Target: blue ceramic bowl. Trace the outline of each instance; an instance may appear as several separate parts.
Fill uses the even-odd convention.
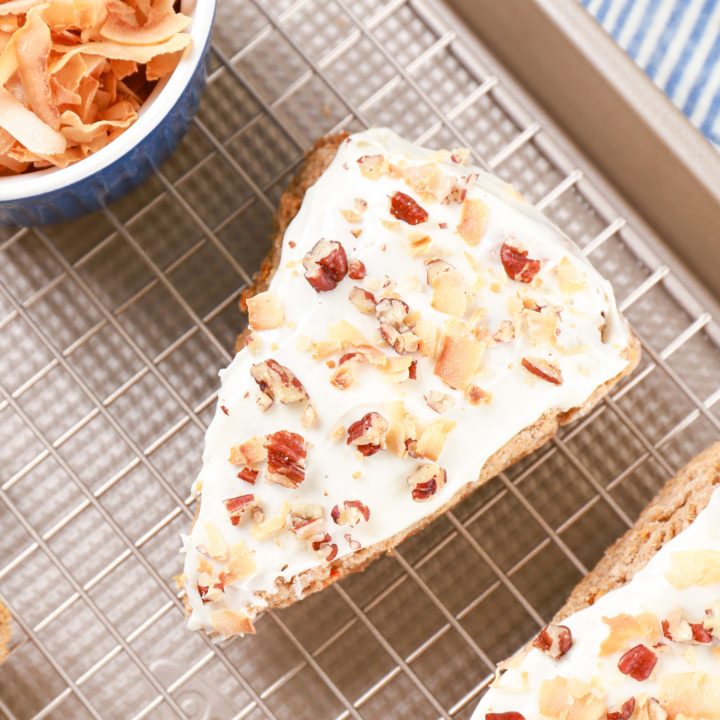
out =
[[[216,0],[182,0],[182,11],[194,18],[189,30],[193,44],[171,75],[159,84],[141,108],[137,121],[122,134],[99,151],[66,168],[41,170],[20,175],[0,178],[0,224],[28,226],[45,224],[68,220],[99,209],[124,195],[139,184],[170,155],[181,139],[197,109],[206,80],[206,65]]]

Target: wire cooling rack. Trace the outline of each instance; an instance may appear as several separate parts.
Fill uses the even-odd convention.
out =
[[[632,520],[665,478],[720,434],[720,345],[717,325],[581,170],[584,165],[530,115],[522,91],[499,81],[494,61],[434,2],[415,0],[223,0],[219,4],[208,88],[201,111],[180,149],[143,187],[102,213],[73,223],[40,229],[5,229],[0,237],[0,596],[15,616],[10,658],[0,668],[0,713],[10,718],[339,718],[469,718],[496,661],[511,653],[554,613],[569,590]],[[385,124],[414,139],[437,146],[469,145],[478,159],[512,182],[568,233],[613,282],[621,305],[643,340],[645,355],[640,368],[588,417],[565,429],[554,442],[509,470],[368,570],[286,610],[267,614],[257,624],[257,636],[216,644],[184,628],[181,595],[172,579],[180,571],[179,534],[187,529],[194,511],[188,488],[198,469],[204,429],[214,409],[217,369],[227,363],[243,319],[237,308],[238,295],[265,253],[274,205],[309,144],[323,132]]]

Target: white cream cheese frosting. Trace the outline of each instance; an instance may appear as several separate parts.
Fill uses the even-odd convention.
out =
[[[666,544],[629,583],[603,596],[591,606],[574,614],[562,622],[572,632],[572,648],[556,660],[540,649],[530,646],[508,662],[509,668],[496,680],[473,714],[473,720],[483,720],[507,713],[508,720],[576,717],[581,720],[604,719],[626,705],[626,712],[614,717],[638,720],[717,720],[720,716],[720,491],[715,491],[708,505],[688,528]],[[639,679],[621,671],[622,657],[640,644],[655,656],[655,664],[647,678]],[[564,679],[576,684],[575,701],[564,706],[561,701],[557,712],[543,712],[543,702],[565,685]],[[573,703],[578,707],[585,692],[595,699],[584,698],[595,709],[579,715],[568,714]],[[626,713],[634,703],[633,715]]]
[[[478,168],[463,164],[463,152],[434,151],[413,145],[386,129],[372,129],[346,138],[329,167],[306,193],[300,210],[285,232],[280,261],[268,291],[249,302],[251,334],[247,345],[222,372],[217,409],[207,433],[202,468],[193,490],[203,497],[191,535],[184,537],[186,586],[191,612],[188,625],[229,634],[250,629],[249,620],[263,609],[279,578],[303,592],[302,571],[330,567],[359,548],[379,543],[428,516],[478,475],[485,461],[513,437],[547,413],[579,407],[601,386],[628,367],[629,330],[619,315],[609,283],[596,272],[573,243],[507,184]],[[284,438],[307,455],[303,462],[278,474],[265,446]],[[348,429],[366,417],[371,436],[348,445]],[[339,243],[349,266],[346,274],[336,252]],[[232,518],[225,501],[234,498],[239,509]]]

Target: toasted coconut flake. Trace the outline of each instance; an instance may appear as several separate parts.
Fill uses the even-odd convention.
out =
[[[64,136],[42,121],[31,111],[24,106],[4,89],[0,87],[0,127],[9,133],[32,153],[45,156],[63,153],[66,149],[67,143]]]
[[[485,344],[467,336],[459,335],[446,335],[443,340],[439,356],[434,369],[435,374],[451,387],[458,389],[464,389],[469,383],[473,376],[479,369],[485,350]]]
[[[211,619],[211,625],[216,632],[227,638],[237,635],[250,634],[255,634],[255,629],[251,621],[246,615],[237,613],[228,609],[220,609],[212,612]]]
[[[218,527],[211,522],[207,522],[205,525],[205,530],[207,541],[206,549],[208,554],[213,558],[217,560],[224,560],[227,554],[228,548]]]
[[[18,69],[25,99],[31,110],[46,124],[56,131],[60,126],[60,115],[52,100],[48,67],[51,46],[50,29],[40,15],[42,8],[30,10],[23,26],[15,36],[15,51],[18,63]]]
[[[47,0],[10,0],[10,1],[0,4],[0,16],[20,14],[27,12],[34,7],[46,1]]]
[[[116,12],[111,11],[106,21],[100,29],[100,35],[108,40],[131,45],[155,45],[167,41],[183,31],[191,24],[191,18],[180,13],[168,13],[157,19],[140,26],[135,25]]]
[[[695,586],[705,586],[720,583],[720,551],[710,550],[689,550],[672,552],[670,556],[670,567],[666,573],[666,578],[675,588],[680,589]]]
[[[264,445],[264,437],[260,436],[255,436],[238,445],[232,446],[230,449],[229,462],[234,465],[242,467],[259,463],[263,461],[267,458],[267,451]]]
[[[174,53],[159,54],[152,58],[147,64],[145,70],[145,74],[148,81],[153,81],[158,80],[172,73],[180,61],[183,55],[183,51],[179,51]]]
[[[287,518],[290,512],[290,506],[288,502],[284,502],[278,514],[267,519],[261,519],[253,524],[251,528],[251,533],[254,538],[259,540],[272,538],[278,535],[285,529]]]
[[[453,420],[438,419],[425,426],[420,433],[415,448],[415,453],[419,456],[433,461],[437,461],[441,453],[447,437],[456,424]]]
[[[658,618],[650,612],[645,612],[638,615],[621,614],[613,617],[603,617],[602,620],[609,628],[608,636],[602,643],[600,647],[600,656],[606,656],[627,648],[639,641],[644,641],[652,645],[662,636],[662,630]]]
[[[467,244],[474,247],[478,245],[484,234],[487,222],[488,210],[487,206],[479,199],[465,199],[462,205],[460,222],[457,228],[457,232]]]
[[[230,548],[227,554],[227,559],[221,572],[221,576],[224,586],[230,585],[238,580],[252,576],[256,570],[256,564],[254,558],[254,552],[248,549],[246,545],[241,541]]]
[[[125,45],[115,42],[89,42],[74,46],[68,51],[67,46],[54,43],[52,49],[56,52],[63,53],[54,63],[51,67],[51,72],[56,73],[73,57],[78,54],[100,56],[109,59],[131,60],[138,63],[145,64],[158,55],[178,52],[184,50],[190,43],[191,37],[186,34],[179,34],[163,42],[150,45]]]
[[[277,295],[269,291],[265,291],[247,299],[248,319],[250,327],[254,330],[267,330],[277,328],[282,326],[284,322],[284,314],[282,305]]]
[[[702,672],[690,672],[663,676],[659,680],[659,699],[664,709],[668,712],[670,717],[675,718],[682,716],[707,720],[720,720],[720,675],[713,675]]]
[[[107,7],[108,3],[104,0],[53,0],[43,11],[43,16],[48,25],[53,28],[54,33],[59,34],[69,29],[92,30],[102,22],[107,15]],[[113,7],[123,7],[116,3]]]
[[[538,708],[541,714],[550,718],[563,718],[567,720],[604,720],[607,710],[605,703],[593,693],[591,685],[576,679],[559,676],[548,680],[544,680],[540,687],[538,699]]]

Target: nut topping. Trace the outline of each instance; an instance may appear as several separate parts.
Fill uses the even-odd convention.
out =
[[[563,381],[561,370],[557,365],[541,358],[533,358],[523,357],[521,363],[524,368],[534,375],[549,383],[556,385],[561,385]]]
[[[305,479],[306,444],[304,438],[298,434],[283,430],[267,436],[265,446],[268,452],[267,480],[295,490]]]
[[[335,505],[331,511],[331,517],[336,524],[341,525],[347,525],[350,527],[354,527],[364,519],[367,523],[370,517],[370,510],[365,504],[358,500],[345,500],[342,507]]]
[[[428,406],[437,413],[442,414],[448,411],[454,406],[455,402],[454,398],[447,394],[432,389],[424,398]]]
[[[486,713],[485,720],[525,720],[525,716],[518,712],[512,711],[507,712],[503,712],[499,713],[491,712],[493,713]]]
[[[363,262],[357,259],[354,259],[349,262],[348,267],[348,277],[354,280],[363,280],[366,276],[366,268]]]
[[[557,660],[566,654],[571,649],[573,642],[571,630],[567,626],[551,624],[541,630],[537,637],[533,640],[532,645],[551,657]]]
[[[507,275],[513,280],[525,283],[530,283],[539,271],[541,267],[540,261],[528,258],[528,251],[522,251],[505,243],[501,246],[500,255],[501,261]]]
[[[635,709],[636,703],[634,697],[630,698],[620,705],[610,709],[606,716],[607,720],[630,720],[631,717]]]
[[[414,501],[421,502],[428,500],[444,487],[447,480],[446,471],[442,468],[435,464],[428,463],[418,465],[408,478],[407,481],[412,489],[412,497]]]
[[[348,428],[348,435],[346,444],[355,446],[364,456],[371,456],[385,446],[385,439],[388,429],[388,423],[379,413],[371,412],[366,414],[359,420],[351,424]]]
[[[643,681],[649,678],[657,662],[657,655],[644,645],[640,644],[627,651],[620,659],[618,663],[618,667],[620,671],[638,681]]]
[[[375,312],[377,303],[374,295],[370,292],[354,285],[349,294],[349,298],[352,304],[361,312],[365,314],[374,314]]]
[[[224,504],[229,515],[232,525],[238,526],[243,515],[248,509],[254,505],[255,498],[254,494],[246,494],[224,500]]]
[[[419,346],[419,339],[409,326],[405,324],[409,310],[408,305],[401,300],[393,298],[384,298],[377,303],[375,310],[376,316],[380,323],[380,332],[385,340],[397,353],[401,355],[416,351]]]
[[[259,471],[255,469],[248,467],[244,467],[237,475],[238,478],[247,482],[251,484],[255,484]]]
[[[271,358],[251,367],[250,374],[259,386],[260,392],[257,401],[262,410],[267,410],[276,400],[284,404],[306,401],[310,398],[302,384],[291,370]]]
[[[309,539],[322,530],[324,511],[322,506],[318,504],[296,504],[292,506],[289,516],[290,529],[297,537],[304,540]]]
[[[337,556],[338,550],[337,544],[333,543],[331,537],[328,533],[324,533],[311,542],[312,550],[323,554],[325,561],[330,562]]]
[[[411,197],[404,193],[398,191],[394,193],[391,199],[390,211],[393,216],[406,223],[411,225],[415,225],[428,221],[428,212],[423,208]]]
[[[305,256],[303,260],[303,265],[306,271],[305,277],[310,285],[318,292],[326,292],[334,289],[347,273],[348,269],[347,257],[343,247],[339,242],[320,239]]]

